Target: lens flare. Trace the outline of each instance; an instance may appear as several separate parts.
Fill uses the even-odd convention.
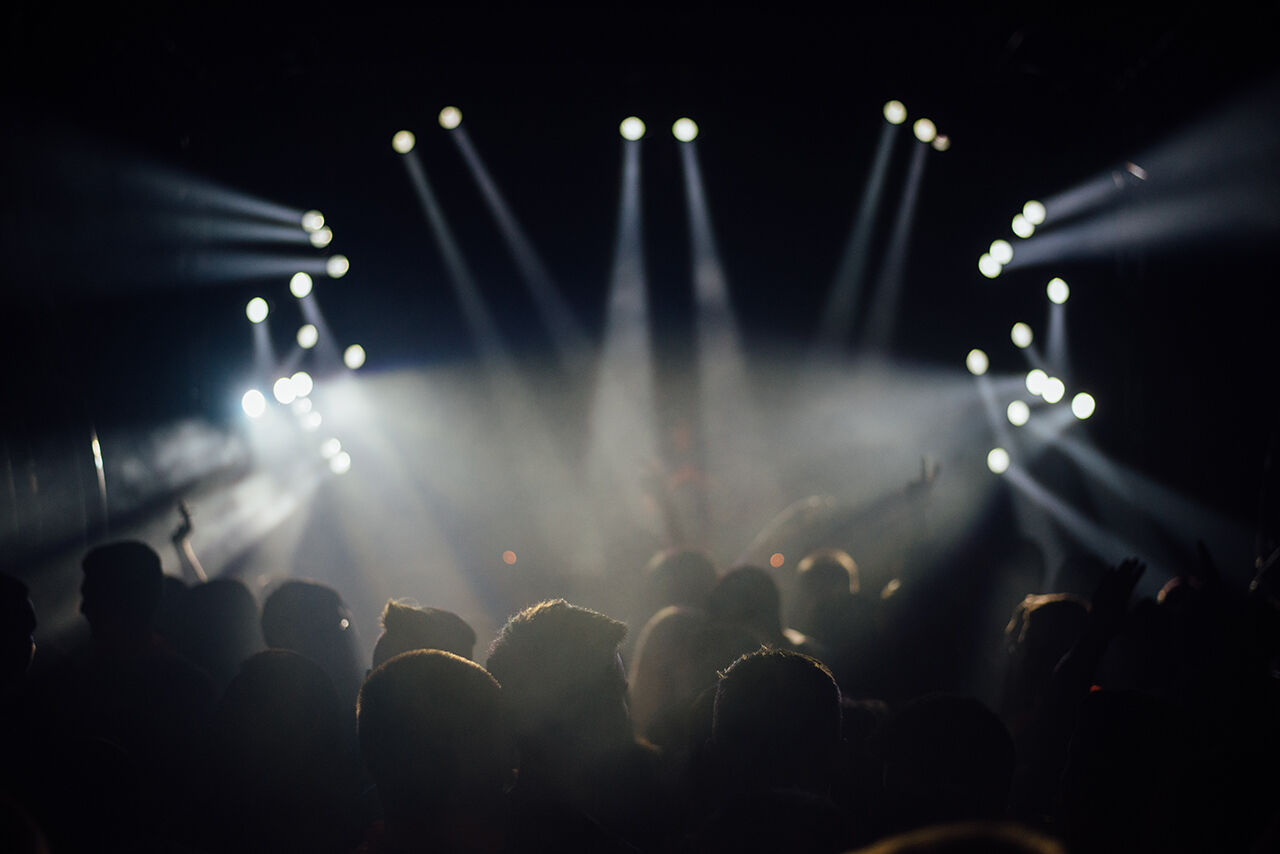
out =
[[[336,474],[344,474],[350,470],[351,466],[351,457],[347,452],[342,451],[332,457],[329,461],[331,471]]]
[[[320,445],[320,451],[323,458],[330,459],[337,455],[342,449],[341,442],[336,438],[328,438]]]

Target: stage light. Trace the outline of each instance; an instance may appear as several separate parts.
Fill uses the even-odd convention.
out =
[[[311,400],[307,398],[295,400],[290,408],[296,416],[301,417],[311,412],[313,405]]]
[[[272,389],[273,395],[278,402],[287,405],[293,402],[297,396],[291,380],[287,377],[281,377],[274,382]]]
[[[990,253],[984,253],[980,258],[978,264],[978,268],[982,275],[988,278],[995,278],[999,276],[1002,270],[1002,266]]]
[[[1147,180],[1148,174],[1145,169],[1132,162],[1127,162],[1126,167],[1127,171],[1139,180]]]
[[[330,459],[337,455],[342,449],[341,442],[336,438],[330,438],[321,443],[320,451],[323,458]]]
[[[932,142],[931,144],[934,149],[940,152],[946,152],[951,146],[951,141],[947,135],[938,135]]]
[[[1070,291],[1069,287],[1063,279],[1055,277],[1048,284],[1046,288],[1047,295],[1051,302],[1061,305],[1067,301]]]
[[[269,306],[266,300],[260,297],[255,297],[249,301],[246,307],[246,315],[252,323],[257,324],[265,320],[269,313]]]
[[[785,562],[785,556],[781,553],[773,553],[770,558],[770,565],[775,568],[779,568],[783,566]]]
[[[317,210],[310,210],[303,214],[301,221],[303,229],[308,232],[314,232],[323,227],[325,220],[321,212]]]
[[[699,130],[698,125],[692,120],[688,118],[680,118],[673,124],[672,129],[673,135],[678,141],[685,142],[691,142],[697,137]]]
[[[364,349],[361,345],[355,344],[350,346],[344,351],[343,358],[344,364],[349,368],[353,370],[358,369],[364,365],[366,358],[366,354]]]
[[[1009,242],[1002,239],[997,239],[990,244],[989,253],[994,260],[1002,266],[1009,263],[1013,257],[1013,247]]]
[[[309,274],[303,272],[299,272],[294,274],[290,281],[290,290],[293,295],[298,298],[304,298],[312,292],[313,282]]]
[[[306,415],[302,422],[302,426],[305,431],[312,432],[318,429],[322,422],[322,418],[320,413],[314,411]]]
[[[1011,329],[1011,339],[1014,345],[1020,349],[1024,349],[1030,346],[1033,340],[1033,332],[1029,325],[1023,322],[1016,322]]]
[[[336,474],[343,474],[350,470],[351,464],[351,457],[347,452],[341,451],[332,457],[329,461],[331,471]]]
[[[340,278],[346,275],[349,270],[349,261],[344,255],[333,255],[326,260],[326,272],[332,278]]]
[[[920,118],[913,125],[913,133],[920,142],[929,143],[933,141],[937,135],[936,127],[932,121],[926,118]]]
[[[907,111],[903,103],[897,100],[891,100],[884,105],[883,112],[885,118],[890,124],[899,125],[903,123],[907,117]]]
[[[621,136],[628,141],[635,141],[641,139],[644,135],[646,127],[643,121],[637,117],[631,116],[622,121],[619,128]]]
[[[511,550],[505,550],[502,554],[502,559],[506,565],[514,565],[517,561],[517,556],[515,552]]]
[[[986,373],[989,367],[989,360],[987,354],[980,349],[975,348],[968,352],[966,359],[966,366],[971,374],[976,376],[980,376]]]
[[[397,132],[393,135],[392,144],[394,151],[400,154],[406,154],[413,150],[416,143],[416,138],[414,134],[407,130],[402,130]]]
[[[1023,211],[1023,215],[1028,222],[1034,226],[1037,226],[1043,223],[1047,214],[1045,206],[1040,201],[1030,200],[1024,206]]]
[[[996,447],[991,450],[987,457],[987,464],[989,469],[996,474],[1002,474],[1009,468],[1010,462],[1010,458],[1008,453],[1004,448]]]
[[[1048,375],[1042,370],[1037,368],[1028,372],[1025,379],[1025,384],[1027,389],[1030,393],[1038,396],[1042,394],[1048,379]]]
[[[1046,380],[1042,394],[1044,400],[1051,404],[1055,404],[1062,400],[1065,393],[1065,384],[1059,379],[1055,377],[1050,377]]]
[[[312,324],[305,324],[299,328],[296,335],[296,339],[299,346],[304,349],[309,349],[315,346],[318,342],[318,328]]]
[[[1096,404],[1094,398],[1088,393],[1082,392],[1075,395],[1072,401],[1071,406],[1072,411],[1076,418],[1082,420],[1088,419],[1095,412]]]
[[[323,248],[328,246],[334,237],[331,229],[327,227],[323,227],[310,234],[309,239],[312,245],[317,248]]]
[[[265,413],[267,403],[264,395],[258,389],[250,389],[243,394],[241,402],[242,408],[248,417],[256,419]]]
[[[1022,426],[1026,424],[1030,416],[1030,407],[1023,401],[1019,400],[1015,400],[1008,405],[1006,412],[1009,422],[1015,426]]]
[[[447,130],[452,130],[458,127],[462,120],[462,113],[458,108],[451,106],[446,106],[439,113],[438,120],[441,127]]]
[[[1021,238],[1028,238],[1034,234],[1035,227],[1025,215],[1018,213],[1013,219],[1011,225],[1013,233]]]
[[[313,389],[314,385],[312,377],[306,371],[297,371],[290,378],[296,397],[301,398],[307,397]]]

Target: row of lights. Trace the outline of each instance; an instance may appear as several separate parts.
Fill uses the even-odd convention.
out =
[[[979,271],[987,278],[995,278],[1000,275],[1005,265],[1012,261],[1014,252],[1012,244],[1002,238],[992,242],[987,252],[980,256],[978,264]],[[1047,212],[1043,202],[1032,200],[1025,203],[1021,212],[1014,216],[1011,223],[1011,228],[1016,237],[1026,239],[1033,235],[1037,226],[1045,221]]]
[[[912,129],[915,136],[920,142],[930,144],[935,150],[944,151],[950,149],[951,142],[948,136],[939,134],[936,125],[931,119],[921,117],[913,123]],[[908,114],[905,106],[900,100],[890,100],[883,106],[883,115],[888,122],[893,125],[901,125],[907,120]]]
[[[637,141],[643,137],[646,131],[646,126],[642,119],[635,116],[626,117],[620,124],[619,131],[622,137],[629,141]],[[699,130],[698,125],[691,119],[683,117],[672,124],[672,134],[680,142],[691,142],[698,136]],[[400,154],[408,154],[416,146],[416,136],[410,130],[400,130],[393,135],[392,142],[393,150]],[[455,107],[444,107],[438,117],[439,124],[449,131],[461,126],[462,112]]]

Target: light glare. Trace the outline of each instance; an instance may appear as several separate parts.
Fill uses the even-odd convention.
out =
[[[947,135],[938,135],[932,142],[931,144],[934,149],[940,152],[948,151],[951,146],[951,141]]]
[[[1030,407],[1023,401],[1019,400],[1015,400],[1008,405],[1006,414],[1009,422],[1015,426],[1022,426],[1026,424],[1030,416]]]
[[[1013,218],[1011,225],[1013,233],[1020,238],[1028,238],[1034,234],[1035,228],[1026,216],[1020,213]]]
[[[991,450],[987,457],[987,464],[989,469],[996,474],[1002,474],[1009,468],[1010,462],[1010,458],[1008,453],[1004,448],[996,447]]]
[[[980,258],[978,264],[978,268],[982,275],[990,279],[996,278],[1002,271],[1002,265],[989,253],[984,253]]]
[[[293,402],[297,396],[294,388],[291,379],[287,377],[281,377],[274,382],[272,389],[273,395],[279,403],[287,405]]]
[[[312,324],[305,324],[299,328],[296,335],[296,339],[299,346],[304,349],[309,349],[315,346],[318,342],[318,328]]]
[[[1027,389],[1030,393],[1038,396],[1042,394],[1048,379],[1048,375],[1042,370],[1037,368],[1028,372],[1025,379],[1025,384]]]
[[[296,297],[301,299],[311,293],[313,285],[313,281],[309,274],[303,272],[299,272],[294,274],[290,281],[290,291]]]
[[[452,130],[458,127],[462,120],[462,113],[458,108],[451,106],[446,106],[440,112],[438,118],[439,123],[445,130]]]
[[[351,464],[351,457],[347,452],[341,451],[332,457],[329,461],[331,471],[336,474],[343,474],[350,470]]]
[[[303,229],[308,232],[314,232],[323,227],[325,221],[322,213],[317,210],[310,210],[303,214],[301,221]]]
[[[296,416],[301,417],[312,411],[312,400],[304,398],[293,401],[291,408]]]
[[[1043,388],[1042,395],[1045,401],[1051,404],[1055,404],[1062,400],[1065,393],[1065,384],[1059,379],[1055,377],[1049,377],[1046,381]]]
[[[323,248],[328,246],[334,237],[331,229],[327,227],[323,227],[311,233],[309,238],[312,245],[317,248]]]
[[[250,418],[256,419],[263,415],[266,409],[266,399],[262,392],[256,389],[250,389],[243,394],[241,402],[242,408],[246,415]]]
[[[691,142],[696,138],[699,132],[698,125],[692,120],[688,118],[680,118],[673,124],[672,129],[673,135],[678,141],[685,142]]]
[[[643,137],[646,129],[643,121],[637,117],[632,116],[623,120],[620,125],[620,133],[623,138],[629,141],[637,141]]]
[[[326,260],[326,272],[332,278],[340,278],[346,275],[349,270],[349,261],[344,255],[334,255]]]
[[[252,323],[257,324],[265,320],[269,313],[269,306],[265,299],[259,297],[255,297],[249,301],[246,307],[246,315]]]
[[[1076,418],[1082,420],[1088,419],[1095,412],[1096,404],[1094,398],[1088,393],[1082,392],[1075,395],[1072,401],[1071,406],[1072,411]]]
[[[1048,284],[1046,289],[1047,295],[1051,302],[1060,305],[1065,303],[1069,297],[1070,289],[1066,282],[1063,279],[1055,277]]]
[[[937,135],[937,130],[935,124],[930,120],[926,118],[920,118],[913,125],[913,133],[920,142],[929,143],[933,141]]]
[[[907,119],[907,110],[901,101],[895,100],[890,100],[884,105],[883,114],[886,120],[893,125],[900,125]]]
[[[309,432],[316,431],[323,421],[320,413],[314,411],[305,416],[302,422],[303,429]]]
[[[968,352],[966,359],[966,366],[970,373],[976,376],[980,376],[985,374],[989,367],[989,359],[986,353],[980,349],[975,348]]]
[[[1013,247],[1009,242],[1002,239],[997,239],[990,244],[989,253],[1001,266],[1007,264],[1013,259]]]
[[[1027,324],[1023,322],[1016,322],[1011,329],[1011,339],[1014,345],[1020,349],[1024,349],[1030,346],[1033,340],[1033,333],[1031,327]]]
[[[1042,224],[1046,218],[1047,212],[1043,203],[1032,199],[1024,204],[1023,215],[1032,225],[1037,226]]]
[[[320,450],[322,457],[326,459],[330,459],[337,455],[342,449],[341,442],[336,438],[329,438],[322,443]]]
[[[345,349],[343,356],[344,364],[350,369],[354,370],[358,369],[364,365],[366,358],[366,354],[364,348],[358,344],[354,344]]]
[[[392,144],[393,150],[400,154],[406,154],[414,148],[416,142],[416,138],[414,134],[407,130],[402,130],[397,132],[393,135]]]
[[[312,377],[306,371],[298,371],[291,376],[290,380],[297,398],[306,398],[311,392],[314,385]]]

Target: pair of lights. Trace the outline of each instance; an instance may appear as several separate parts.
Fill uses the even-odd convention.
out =
[[[1036,368],[1027,373],[1025,380],[1025,385],[1029,393],[1042,397],[1046,402],[1053,404],[1060,401],[1065,393],[1065,385],[1060,379],[1049,376],[1044,370]]]
[[[413,150],[416,144],[416,136],[410,130],[400,130],[393,135],[392,142],[393,151],[403,155],[407,154]],[[438,121],[441,127],[447,130],[453,130],[460,126],[462,119],[462,112],[454,106],[446,106],[438,113]]]
[[[1000,275],[1005,265],[1012,261],[1014,253],[1013,247],[1009,242],[1002,239],[997,239],[990,244],[988,251],[980,256],[978,266],[980,273],[987,278],[994,278]]]
[[[325,219],[322,213],[317,210],[310,210],[302,215],[301,222],[302,228],[309,233],[314,233],[320,230],[325,225]]]
[[[693,120],[683,116],[672,124],[672,134],[679,142],[692,142],[699,135],[699,127]],[[638,141],[643,137],[646,131],[645,123],[639,118],[635,116],[631,116],[624,119],[619,126],[620,136],[629,141]]]
[[[279,403],[288,405],[300,398],[306,398],[313,389],[313,381],[309,374],[300,370],[289,377],[282,377],[276,380],[272,388],[272,394]]]
[[[309,238],[312,245],[317,248],[325,248],[332,242],[333,236],[332,230],[326,226],[318,229],[310,233]]]

